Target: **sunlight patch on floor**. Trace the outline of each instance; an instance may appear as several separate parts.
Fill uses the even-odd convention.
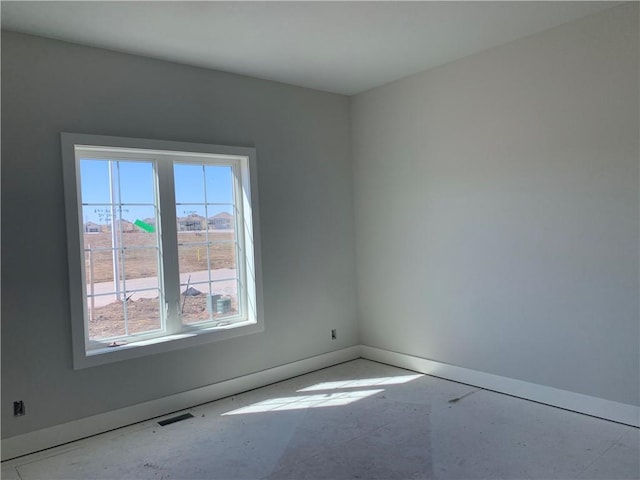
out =
[[[384,391],[383,389],[377,389],[375,390],[367,390],[347,392],[290,397],[276,398],[267,400],[223,414],[224,415],[232,415],[278,411],[295,410],[313,408],[343,406]]]
[[[296,391],[302,392],[348,388],[367,387],[373,386],[392,385],[403,384],[422,377],[425,375],[412,375],[388,377],[361,379],[345,380],[341,381],[325,382],[301,389]]]

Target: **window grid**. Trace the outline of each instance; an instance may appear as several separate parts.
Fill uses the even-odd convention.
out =
[[[254,243],[252,222],[256,199],[251,192],[256,184],[250,173],[255,167],[255,149],[168,141],[64,133],[61,135],[67,224],[74,368],[83,368],[211,342],[263,331],[259,281],[259,256],[254,258],[253,248],[259,248],[259,241]],[[178,259],[178,231],[173,166],[179,163],[199,164],[209,185],[202,208],[206,210],[205,242],[207,249],[206,266],[208,273],[200,277],[212,289],[227,295],[235,290],[237,305],[233,303],[234,316],[194,325],[181,324],[179,313],[181,276]],[[139,292],[148,298],[157,291],[162,321],[160,331],[137,333],[145,314],[132,302],[125,321],[128,335],[121,335],[113,345],[101,334],[114,334],[115,328],[100,331],[95,342],[88,337],[96,333],[95,324],[90,333],[88,325],[88,300],[112,296],[119,289],[124,297]],[[138,219],[154,226],[155,240],[136,238],[127,234],[133,227],[123,223],[138,206]],[[223,177],[210,182],[209,173],[218,171],[208,166],[225,167],[225,196],[233,189],[233,203],[209,197]],[[119,177],[118,191],[110,203],[103,199],[110,197],[107,181],[93,189],[94,182],[84,184],[83,178],[107,179],[111,170]],[[153,258],[156,258],[157,285],[130,283],[141,275],[153,275]],[[109,320],[122,326],[127,305],[118,305],[119,313],[112,309]],[[96,276],[89,273],[88,252],[99,255]],[[236,267],[235,275],[218,278],[210,269]],[[215,235],[215,227],[232,229],[233,241],[225,235]],[[151,164],[153,179],[147,176],[148,167],[131,166],[128,162],[145,162]],[[84,170],[83,160],[100,160],[104,164]],[[88,292],[90,274],[93,281],[104,282],[96,292]],[[153,190],[154,204],[137,202],[148,195],[149,187]],[[216,211],[229,210],[221,206],[228,206],[233,215],[217,217]],[[112,273],[114,258],[123,276]],[[136,184],[138,177],[148,178],[147,185]],[[105,247],[113,236],[116,244],[113,249]],[[89,212],[88,208],[101,208],[102,213]],[[82,191],[88,192],[86,203],[82,202]],[[217,218],[209,223],[208,217],[212,212]],[[108,161],[114,161],[113,169],[107,168]],[[231,281],[221,289],[215,285]],[[142,230],[150,230],[134,222]],[[236,258],[230,263],[233,250]],[[117,222],[121,228],[112,228]],[[142,322],[147,331],[148,323]]]
[[[236,284],[235,292],[235,297],[237,308],[237,314],[228,317],[214,318],[213,306],[208,312],[209,318],[204,320],[192,322],[185,324],[191,326],[213,321],[227,321],[231,320],[235,317],[240,317],[244,314],[241,298],[241,291],[239,287],[239,276],[237,272],[239,271],[239,243],[237,239],[237,228],[234,221],[233,230],[233,240],[214,240],[210,238],[209,206],[228,206],[233,213],[234,220],[238,217],[237,207],[235,203],[237,186],[235,181],[238,173],[235,166],[232,166],[232,180],[231,184],[232,190],[231,194],[234,203],[222,202],[208,202],[207,171],[207,163],[180,162],[180,164],[198,166],[201,168],[202,176],[201,175],[202,183],[204,202],[176,202],[176,211],[181,207],[202,207],[204,210],[204,222],[205,242],[184,242],[178,241],[178,247],[185,246],[201,246],[206,247],[207,263],[207,281],[189,281],[185,283],[181,281],[179,286],[207,285],[207,292],[210,297],[214,294],[212,286],[216,284],[235,280]],[[214,245],[223,245],[225,244],[233,244],[235,257],[234,259],[236,275],[230,278],[215,279],[211,278],[212,262],[210,247]]]
[[[84,252],[88,252],[90,256],[95,252],[111,252],[114,264],[119,264],[117,277],[114,270],[113,279],[114,288],[108,292],[87,294],[87,298],[89,302],[96,297],[113,296],[122,303],[124,335],[109,335],[93,339],[102,342],[130,336],[142,335],[164,329],[164,318],[162,304],[162,292],[160,288],[161,263],[157,232],[154,236],[155,245],[126,245],[123,235],[123,227],[124,223],[123,210],[129,207],[149,207],[153,209],[156,225],[158,221],[158,214],[157,205],[153,203],[139,202],[123,203],[121,177],[120,160],[112,159],[106,160],[82,158],[86,161],[104,161],[108,162],[110,202],[106,203],[98,202],[82,203],[82,207],[107,207],[110,212],[109,218],[116,218],[115,222],[111,222],[111,235],[115,246],[109,247],[102,247],[84,248]],[[159,328],[148,328],[142,331],[131,333],[129,312],[127,300],[138,292],[156,291],[158,295],[159,309],[158,314]],[[146,250],[155,251],[157,286],[146,288],[127,288],[127,274],[126,251],[143,251]],[[93,314],[94,308],[87,305],[90,313],[89,320]],[[152,166],[155,173],[154,161],[144,161]],[[94,280],[90,279],[93,288]]]

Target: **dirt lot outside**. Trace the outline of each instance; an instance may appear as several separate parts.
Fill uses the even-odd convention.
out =
[[[128,334],[151,332],[161,329],[160,300],[154,291],[136,293],[126,292],[126,303],[123,299],[113,301],[116,296],[98,297],[87,303],[90,311],[89,338],[99,340],[126,335],[125,320],[125,307],[127,314]],[[228,277],[230,271],[235,277],[235,235],[233,230],[220,231],[200,232],[178,232],[178,251],[181,282],[185,284],[191,273],[195,277],[210,269],[213,277]],[[157,234],[137,231],[122,233],[124,256],[118,255],[118,263],[121,280],[124,265],[124,279],[128,281],[127,289],[135,289],[135,283],[158,285]],[[85,260],[87,287],[87,294],[92,293],[91,282],[95,293],[102,287],[114,291],[113,255],[111,234],[107,232],[84,234],[85,251]],[[231,303],[230,310],[217,314],[217,303],[206,305],[209,289],[207,284],[194,285],[203,294],[181,297],[182,323],[190,324],[213,319],[222,319],[238,314],[236,281],[213,283],[214,293],[222,293]],[[220,275],[215,275],[216,271],[220,271]],[[181,291],[187,290],[183,285]]]

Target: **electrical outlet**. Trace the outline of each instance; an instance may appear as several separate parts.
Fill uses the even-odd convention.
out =
[[[21,401],[14,401],[13,404],[13,415],[17,417],[18,416],[24,416],[26,412],[25,411],[25,407],[24,402],[20,400]]]
[[[332,340],[336,340],[337,338],[337,329],[332,329],[331,332],[331,338]]]

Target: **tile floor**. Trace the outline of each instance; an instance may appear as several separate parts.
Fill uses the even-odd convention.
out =
[[[361,359],[187,410],[194,417],[162,427],[153,420],[2,463],[2,480],[59,479],[385,479],[639,479],[639,429],[570,412]]]

